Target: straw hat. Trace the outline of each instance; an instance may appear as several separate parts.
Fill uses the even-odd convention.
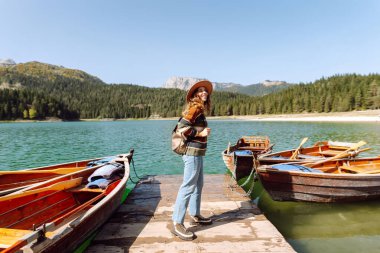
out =
[[[196,90],[200,87],[204,87],[207,91],[210,96],[213,90],[213,86],[211,82],[207,80],[203,80],[196,83],[191,86],[187,93],[186,100],[188,103],[193,96]]]

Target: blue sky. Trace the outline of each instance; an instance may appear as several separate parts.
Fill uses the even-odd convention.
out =
[[[246,0],[227,1],[217,0],[138,0],[134,1],[66,0],[0,0],[0,10],[2,22],[0,22],[0,59],[10,58],[18,62],[38,61],[82,70],[98,77],[108,83],[130,83],[153,87],[161,86],[170,76],[200,77],[219,82],[232,82],[246,85],[260,82],[264,80],[283,80],[289,82],[311,82],[334,74],[355,73],[364,74],[380,72],[380,0]]]

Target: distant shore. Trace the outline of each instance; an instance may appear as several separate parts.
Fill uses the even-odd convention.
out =
[[[230,119],[252,121],[282,121],[305,122],[380,122],[380,110],[367,110],[365,111],[337,112],[327,113],[314,113],[292,114],[283,114],[269,115],[271,114],[263,115],[235,116],[217,117],[208,117],[208,119]]]
[[[380,122],[380,110],[366,110],[364,111],[338,112],[326,113],[313,113],[291,114],[265,114],[261,115],[227,116],[207,116],[207,120],[233,120],[256,121],[278,121],[309,122]],[[161,118],[149,119],[152,120],[177,120],[177,117],[173,117],[169,118]]]
[[[380,110],[366,110],[364,111],[338,112],[326,113],[313,113],[291,114],[273,114],[257,115],[235,116],[208,116],[207,119],[210,120],[233,120],[256,121],[272,121],[305,122],[380,122]],[[56,118],[50,118],[46,120],[14,120],[0,121],[0,123],[4,123],[9,122],[9,123],[16,122],[24,123],[31,122],[62,122],[63,120]],[[104,118],[102,119],[86,119],[74,120],[77,121],[92,121],[96,122],[107,121],[119,121],[142,120],[146,120],[145,118],[135,119],[131,118],[125,119],[120,119]],[[150,118],[147,120],[177,120],[178,117],[163,118],[157,117],[159,118]]]
[[[313,113],[291,114],[274,114],[258,115],[236,116],[212,117],[208,117],[208,119],[223,120],[235,120],[258,121],[281,121],[304,122],[380,122],[380,110],[368,110],[364,111],[339,112],[327,113]]]

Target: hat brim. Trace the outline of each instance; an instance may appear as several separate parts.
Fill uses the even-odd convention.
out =
[[[188,103],[193,96],[195,91],[200,87],[204,87],[207,91],[210,96],[213,90],[213,86],[211,82],[207,80],[203,80],[201,81],[200,81],[191,86],[192,87],[188,90],[186,98],[186,100]]]

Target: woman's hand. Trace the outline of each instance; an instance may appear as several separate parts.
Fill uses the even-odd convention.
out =
[[[206,137],[210,135],[211,131],[211,129],[209,128],[204,128],[204,130],[198,133],[197,136],[202,137]]]

